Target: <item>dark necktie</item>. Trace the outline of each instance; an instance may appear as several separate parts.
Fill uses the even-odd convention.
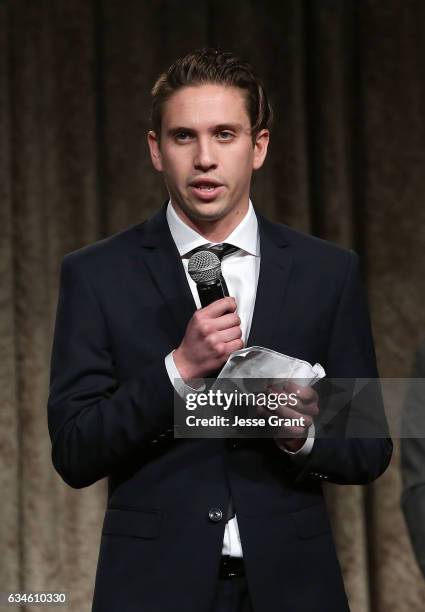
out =
[[[215,253],[221,262],[223,258],[232,253],[241,250],[237,247],[226,243],[219,243],[219,244],[207,246],[208,245],[201,246],[194,249],[184,256],[185,258],[189,258],[195,253],[202,251],[209,251]],[[226,521],[228,521],[235,516],[235,514],[232,497],[230,497],[226,515]],[[221,281],[226,293],[228,294],[227,286],[225,280],[221,274]]]
[[[221,261],[224,257],[240,249],[235,246],[231,245],[227,243],[220,243],[213,245],[203,245],[195,248],[183,257],[190,258],[194,253],[205,250],[210,251],[217,255]]]

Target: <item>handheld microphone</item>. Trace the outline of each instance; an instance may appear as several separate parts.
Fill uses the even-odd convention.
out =
[[[190,258],[188,265],[188,270],[189,274],[196,284],[202,308],[213,302],[229,295],[226,285],[222,276],[220,259],[213,252],[206,250],[195,252]]]

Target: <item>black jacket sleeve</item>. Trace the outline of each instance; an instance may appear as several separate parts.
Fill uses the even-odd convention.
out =
[[[140,372],[139,378],[117,385],[105,318],[92,288],[84,277],[84,268],[67,255],[62,264],[58,305],[52,352],[50,391],[48,402],[48,424],[52,445],[52,460],[57,471],[70,486],[78,488],[87,486],[104,477],[136,453],[172,432],[174,392],[165,367],[164,356],[154,361]]]

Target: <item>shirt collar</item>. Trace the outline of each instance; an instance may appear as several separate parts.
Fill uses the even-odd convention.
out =
[[[166,216],[172,237],[181,256],[200,246],[208,244],[216,244],[209,242],[195,230],[187,225],[177,214],[170,200],[167,205]],[[246,252],[255,256],[259,256],[258,231],[258,221],[251,200],[249,200],[249,205],[247,213],[242,220],[225,240],[225,242],[235,246]]]

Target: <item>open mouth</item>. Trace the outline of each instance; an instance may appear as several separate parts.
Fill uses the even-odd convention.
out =
[[[195,195],[200,199],[204,201],[210,201],[219,195],[220,192],[224,189],[223,185],[219,184],[204,182],[206,183],[200,182],[198,183],[190,184],[190,188]]]

